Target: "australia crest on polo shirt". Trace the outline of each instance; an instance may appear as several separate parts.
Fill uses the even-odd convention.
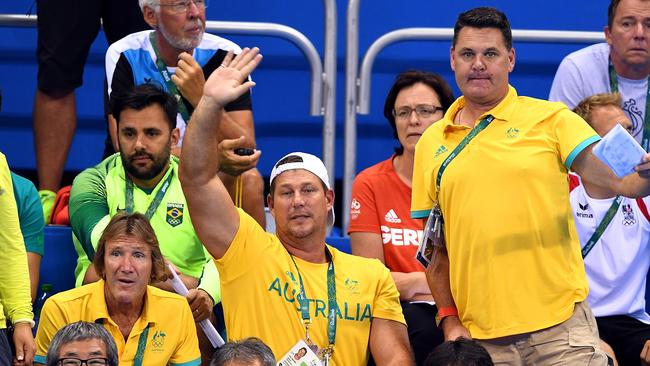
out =
[[[183,222],[183,218],[184,204],[180,203],[167,203],[166,221],[170,226],[174,227],[179,225]]]

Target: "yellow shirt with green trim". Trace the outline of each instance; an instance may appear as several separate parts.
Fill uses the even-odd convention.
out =
[[[200,365],[201,361],[195,325],[187,300],[180,296],[151,286],[147,287],[142,314],[136,321],[126,341],[116,323],[110,318],[104,296],[104,280],[100,281],[56,294],[47,300],[43,306],[36,336],[36,349],[35,363],[45,364],[45,357],[51,341],[57,331],[66,325],[80,320],[91,322],[102,323],[115,340],[121,366],[133,365],[140,338],[145,328],[149,327],[142,365]]]
[[[576,156],[586,147],[600,139],[588,124],[562,104],[518,96],[514,88],[510,87],[507,96],[494,108],[481,117],[491,114],[495,119],[467,145],[445,169],[441,181],[439,199],[445,222],[445,236],[450,265],[450,287],[463,324],[475,339],[488,339],[534,331],[561,323],[572,315],[575,303],[586,300],[588,287],[578,239],[569,201],[568,170]],[[449,108],[444,118],[427,129],[417,144],[414,164],[411,217],[426,219],[436,199],[436,178],[441,164],[472,128],[454,124],[453,120],[458,110],[464,106],[465,100],[462,96]]]
[[[300,340],[305,338],[305,331],[296,297],[300,290],[298,272],[289,254],[276,236],[266,232],[248,215],[238,208],[240,216],[240,227],[225,255],[216,261],[221,277],[222,299],[226,327],[229,339],[240,339],[252,336],[258,337],[272,348],[276,359],[280,358]],[[336,334],[333,357],[329,364],[333,366],[366,366],[369,354],[368,344],[372,317],[405,323],[399,300],[399,294],[387,268],[379,260],[349,255],[328,245],[334,264],[336,296],[338,304]],[[294,258],[303,280],[306,296],[309,300],[309,310],[312,321],[309,332],[312,340],[320,347],[328,346],[327,316],[328,312],[327,279],[327,263],[316,264]]]
[[[162,254],[178,268],[180,272],[186,275],[202,279],[199,287],[211,295],[216,304],[220,301],[220,292],[217,273],[211,257],[196,235],[178,177],[178,158],[171,156],[168,170],[151,192],[147,192],[134,185],[134,211],[145,213],[168,177],[172,176],[168,189],[150,221],[159,241]],[[81,286],[86,270],[90,265],[100,238],[111,217],[126,208],[126,189],[125,172],[120,155],[117,153],[110,156],[94,167],[86,169],[76,177],[72,186],[69,207],[71,224],[73,232],[73,242],[78,255],[77,265],[75,270],[76,286]],[[209,277],[201,277],[204,270],[213,274]]]
[[[23,321],[32,323],[33,316],[32,311],[30,285],[26,251],[20,227],[19,219],[10,172],[5,156],[0,152],[0,247],[2,251],[0,258],[0,311],[0,329],[6,328],[6,318],[14,322]]]

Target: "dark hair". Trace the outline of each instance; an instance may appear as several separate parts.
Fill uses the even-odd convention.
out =
[[[95,255],[93,259],[93,264],[97,273],[101,278],[105,278],[104,269],[104,261],[106,246],[106,242],[120,238],[131,238],[150,246],[151,250],[152,264],[150,283],[161,282],[173,277],[165,264],[163,255],[161,253],[158,241],[154,231],[147,218],[142,214],[137,212],[130,214],[123,211],[112,217],[112,218],[100,237]]]
[[[618,6],[619,5],[621,0],[611,0],[609,5],[608,8],[608,26],[611,30],[613,23],[616,13]]]
[[[114,339],[106,329],[100,324],[92,323],[83,321],[79,321],[67,325],[57,331],[49,345],[46,357],[46,366],[56,366],[61,355],[59,355],[62,346],[72,342],[93,339],[101,340],[105,344],[106,350],[106,358],[108,358],[108,366],[118,366],[119,362],[117,348]]]
[[[418,83],[421,83],[431,88],[437,94],[444,112],[446,112],[449,107],[454,101],[454,97],[450,87],[446,81],[438,74],[412,69],[402,73],[397,76],[386,97],[384,107],[384,115],[392,129],[394,137],[398,138],[395,119],[393,112],[397,97],[402,90]],[[396,155],[401,155],[403,152],[403,147],[398,139],[399,147],[395,148]]]
[[[231,362],[236,361],[249,363],[253,363],[258,360],[262,366],[275,366],[276,364],[275,357],[271,349],[259,339],[254,337],[250,337],[243,340],[229,342],[216,350],[211,361],[210,366],[228,366]]]
[[[454,27],[454,32],[452,46],[455,46],[457,41],[458,35],[463,27],[480,28],[495,28],[500,30],[502,34],[506,48],[509,50],[512,48],[512,34],[509,22],[505,14],[497,9],[492,7],[478,7],[464,12],[459,15]]]
[[[126,109],[131,109],[139,111],[154,104],[158,105],[163,109],[171,131],[176,127],[176,118],[178,110],[177,103],[174,97],[167,93],[159,86],[152,83],[146,83],[134,87],[133,89],[123,93],[111,93],[111,113],[116,120],[116,122],[119,126],[121,112]]]
[[[432,351],[424,362],[424,366],[494,366],[493,362],[488,352],[476,341],[461,337],[454,341],[447,341],[439,345]]]

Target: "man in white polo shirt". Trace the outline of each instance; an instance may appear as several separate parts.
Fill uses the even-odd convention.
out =
[[[650,197],[632,199],[618,196],[610,190],[582,181],[578,175],[570,174],[570,199],[583,254],[590,291],[587,300],[596,318],[601,339],[611,346],[620,365],[648,365],[650,361],[650,317],[645,309],[646,278],[650,264],[650,216],[648,212]],[[601,137],[618,124],[632,132],[632,124],[620,106],[621,98],[619,94],[597,94],[580,102],[574,111],[583,117]],[[611,210],[611,220],[606,214]]]

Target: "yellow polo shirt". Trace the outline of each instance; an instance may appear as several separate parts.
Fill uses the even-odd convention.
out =
[[[104,280],[56,294],[47,300],[43,306],[36,336],[37,349],[34,363],[45,364],[45,358],[50,343],[56,332],[67,324],[82,320],[85,321],[102,323],[115,340],[119,356],[119,365],[133,365],[140,338],[148,325],[148,331],[142,365],[200,365],[201,360],[195,325],[187,300],[180,296],[151,286],[147,287],[145,302],[142,313],[135,323],[127,340],[125,340],[117,325],[109,316],[104,297]]]
[[[574,159],[584,148],[599,140],[597,134],[579,117],[562,104],[518,96],[514,88],[510,87],[507,96],[493,109],[485,113],[495,117],[492,123],[475,137],[449,165],[443,174],[439,199],[445,222],[445,233],[450,264],[450,286],[461,320],[474,338],[487,339],[535,331],[561,323],[571,316],[576,302],[584,301],[589,292],[578,239],[570,207],[567,174]],[[440,165],[472,128],[453,124],[453,118],[465,102],[462,96],[449,109],[444,118],[427,129],[417,144],[414,166],[411,212],[413,218],[426,218],[435,200],[435,182]]]

